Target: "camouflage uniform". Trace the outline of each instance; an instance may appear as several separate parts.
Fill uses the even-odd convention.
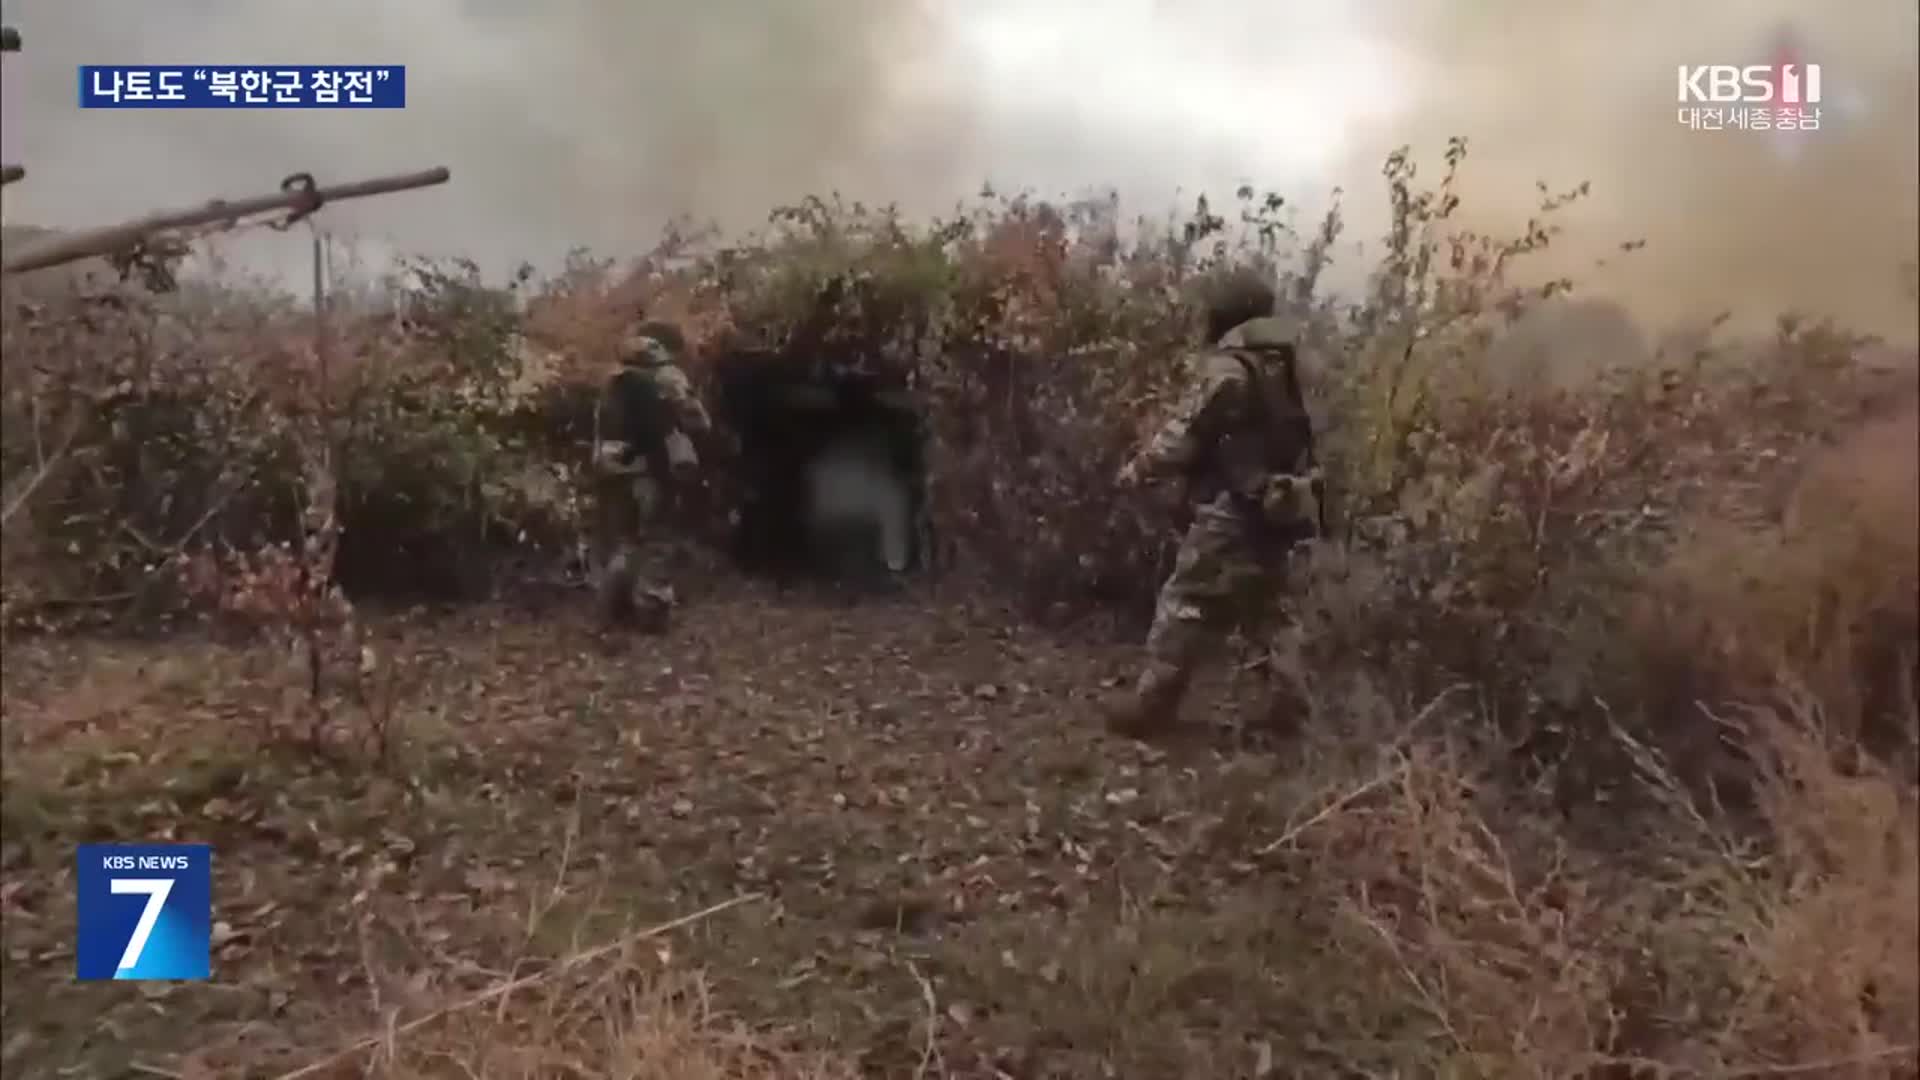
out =
[[[1291,724],[1305,703],[1300,691],[1297,627],[1280,606],[1288,553],[1319,529],[1322,486],[1313,450],[1312,431],[1297,380],[1291,334],[1282,321],[1265,315],[1273,307],[1270,287],[1241,278],[1223,287],[1240,295],[1214,304],[1209,332],[1216,344],[1189,357],[1190,387],[1170,418],[1122,470],[1118,481],[1125,488],[1144,480],[1181,475],[1193,514],[1170,575],[1162,587],[1145,647],[1145,664],[1132,691],[1107,704],[1109,722],[1117,732],[1135,736],[1149,735],[1172,724],[1200,655],[1229,628],[1258,626],[1271,614],[1282,619],[1274,672],[1287,684],[1277,688],[1275,720]]]
[[[684,372],[675,365],[674,354],[679,338],[670,327],[646,326],[628,336],[622,345],[620,368],[609,378],[596,411],[594,461],[596,504],[596,554],[602,561],[600,608],[607,620],[618,623],[636,619],[636,597],[645,600],[645,626],[663,630],[673,591],[655,582],[642,587],[639,582],[643,548],[667,515],[681,477],[700,464],[691,438],[711,431],[710,418]]]

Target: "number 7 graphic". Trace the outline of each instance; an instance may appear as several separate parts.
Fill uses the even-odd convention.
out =
[[[115,878],[110,880],[110,892],[114,894],[146,894],[148,899],[117,966],[118,970],[124,971],[136,967],[174,883],[173,879],[149,879]]]

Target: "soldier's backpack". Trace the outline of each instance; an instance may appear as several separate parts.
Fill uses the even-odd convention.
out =
[[[1292,347],[1249,343],[1224,350],[1240,364],[1249,381],[1248,404],[1253,413],[1245,419],[1248,427],[1261,433],[1263,465],[1276,472],[1301,472],[1316,464],[1313,429],[1298,378],[1296,357]]]
[[[1262,476],[1289,476],[1307,482],[1312,499],[1311,526],[1326,534],[1324,487],[1317,460],[1313,429],[1298,376],[1296,355],[1292,344],[1253,339],[1224,346],[1222,350],[1239,362],[1248,380],[1247,413],[1240,418],[1235,430],[1216,450],[1219,467],[1237,498],[1256,497],[1239,477]]]

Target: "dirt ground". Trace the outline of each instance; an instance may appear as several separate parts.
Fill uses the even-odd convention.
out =
[[[1377,1037],[1341,1020],[1343,988],[1298,961],[1318,947],[1313,915],[1292,909],[1286,854],[1257,854],[1312,807],[1283,753],[1238,753],[1225,706],[1205,734],[1159,750],[1107,736],[1091,704],[1125,668],[1129,647],[1038,632],[1001,612],[923,593],[856,606],[734,582],[686,604],[670,637],[604,639],[571,601],[541,613],[501,607],[374,617],[367,625],[381,663],[366,704],[338,700],[322,753],[289,720],[300,695],[279,652],[196,637],[144,642],[22,637],[6,647],[4,1064],[9,1075],[193,1075],[198,1068],[276,1076],[375,1030],[650,925],[743,895],[754,899],[635,948],[650,968],[703,971],[715,1007],[764,1037],[844,1053],[874,1075],[1134,1075],[1249,1075],[1258,1062],[1366,1059],[1371,1052],[1326,1041]],[[215,977],[205,984],[81,984],[72,979],[73,845],[84,841],[209,841],[214,847]],[[382,723],[391,732],[383,763],[369,733]],[[1202,685],[1199,696],[1233,695],[1236,686]]]

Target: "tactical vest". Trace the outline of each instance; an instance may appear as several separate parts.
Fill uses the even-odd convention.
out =
[[[626,365],[609,380],[602,399],[598,439],[623,441],[628,447],[624,465],[643,458],[649,474],[664,483],[671,474],[666,440],[677,428],[676,418],[658,383],[647,370]]]
[[[1295,359],[1289,347],[1242,345],[1220,348],[1241,365],[1246,377],[1245,390],[1194,470],[1191,494],[1199,501],[1208,501],[1224,490],[1248,508],[1257,507],[1271,477],[1286,475],[1309,479],[1316,472],[1312,426],[1298,382]]]

